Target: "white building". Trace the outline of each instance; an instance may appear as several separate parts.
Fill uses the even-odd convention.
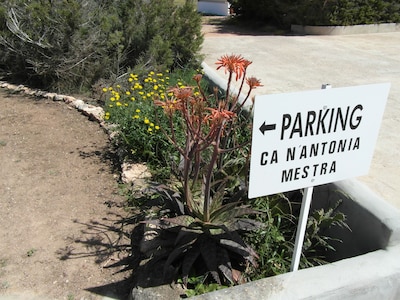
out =
[[[200,12],[204,14],[217,15],[225,16],[229,15],[229,5],[228,1],[224,0],[208,0],[204,1],[202,0],[198,0],[198,12]]]

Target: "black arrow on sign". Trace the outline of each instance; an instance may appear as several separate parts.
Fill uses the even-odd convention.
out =
[[[264,120],[264,122],[259,129],[264,136],[265,131],[275,130],[276,128],[276,124],[270,124],[266,125],[265,122]]]

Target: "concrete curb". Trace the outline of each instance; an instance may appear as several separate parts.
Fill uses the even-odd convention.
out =
[[[294,33],[304,35],[341,35],[360,34],[383,33],[400,31],[400,23],[384,23],[380,24],[368,24],[364,25],[342,26],[315,26],[291,25],[291,31]]]
[[[378,299],[400,299],[400,264],[398,258],[400,254],[400,213],[385,201],[374,195],[367,187],[355,180],[347,180],[329,185],[330,192],[337,188],[345,193],[354,196],[354,203],[350,204],[354,207],[352,214],[355,218],[361,217],[354,222],[359,224],[365,235],[370,234],[378,238],[389,233],[388,240],[377,242],[388,245],[385,249],[380,249],[361,255],[337,261],[326,265],[305,269],[268,278],[194,297],[193,300],[212,300],[219,299],[240,300],[244,298],[251,300],[265,299],[274,300],[289,299],[293,300],[318,299],[334,300],[339,299],[373,300]],[[359,248],[363,245],[354,245]],[[373,222],[376,226],[372,226]]]

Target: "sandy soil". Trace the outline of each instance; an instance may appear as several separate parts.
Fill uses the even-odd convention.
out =
[[[17,95],[8,95],[4,90],[0,91],[0,299],[30,299],[100,299],[105,296],[121,299],[125,299],[130,287],[130,271],[118,272],[126,267],[123,259],[128,259],[130,239],[125,236],[129,231],[119,223],[127,214],[122,207],[124,197],[120,195],[118,185],[106,134],[99,125],[63,103],[44,100],[37,100]]]

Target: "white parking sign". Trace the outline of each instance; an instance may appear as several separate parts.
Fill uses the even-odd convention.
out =
[[[358,176],[364,175],[368,173],[384,110],[391,84],[386,83],[342,88],[336,88],[295,93],[257,96],[255,100],[254,111],[249,186],[249,198],[262,196],[319,185]]]

